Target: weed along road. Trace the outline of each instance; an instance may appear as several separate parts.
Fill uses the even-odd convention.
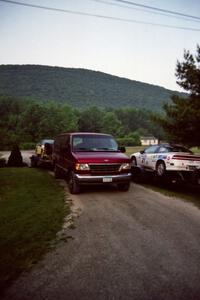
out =
[[[5,294],[3,299],[35,299],[59,299],[63,300],[80,299],[87,299],[96,300],[100,299],[171,300],[200,300],[200,210],[191,204],[178,199],[170,198],[132,183],[129,192],[121,192],[112,188],[87,188],[81,194],[70,196],[81,212],[75,220],[73,228],[67,230],[67,242],[60,242],[55,249],[48,253],[41,262],[32,268],[31,272],[25,274],[15,282]]]

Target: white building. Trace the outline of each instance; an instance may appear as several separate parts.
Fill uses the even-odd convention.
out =
[[[156,138],[153,136],[143,136],[145,137],[141,137],[141,145],[144,146],[155,145],[159,143],[159,142],[158,138]]]

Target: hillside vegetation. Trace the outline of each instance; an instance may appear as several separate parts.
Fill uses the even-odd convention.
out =
[[[144,108],[150,110],[158,111],[162,109],[163,103],[169,102],[171,97],[174,92],[161,87],[127,79],[99,72],[83,69],[78,69],[55,67],[36,65],[0,65],[0,95],[11,96],[35,99],[45,101],[53,100],[60,103],[64,103],[82,109],[88,106],[107,107],[113,108],[128,107]]]
[[[30,144],[28,146],[27,143],[35,143],[44,138],[52,138],[62,132],[79,131],[102,132],[108,133],[114,135],[121,144],[131,145],[131,146],[140,144],[140,135],[153,134],[163,139],[163,133],[159,126],[155,125],[151,120],[151,114],[147,111],[135,108],[134,107],[130,108],[106,109],[95,107],[88,107],[83,110],[79,110],[69,105],[52,102],[41,102],[30,100],[29,101],[11,96],[0,96],[0,149],[10,149],[13,144],[23,144],[23,147],[30,148]]]

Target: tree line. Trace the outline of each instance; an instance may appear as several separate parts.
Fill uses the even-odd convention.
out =
[[[0,96],[0,150],[9,148],[14,144],[19,144],[23,147],[27,148],[38,142],[40,139],[49,138],[53,138],[58,134],[64,132],[80,131],[87,132],[102,132],[111,134],[117,138],[120,144],[133,145],[140,145],[140,136],[143,135],[153,134],[160,138],[163,138],[163,132],[159,125],[155,125],[152,121],[150,112],[141,110],[136,108],[123,108],[113,109],[93,107],[86,108],[85,110],[80,110],[65,104],[60,104],[53,102],[40,102],[32,100],[26,100],[14,97]]]
[[[78,131],[99,132],[103,132],[111,134],[115,136],[121,144],[128,145],[140,145],[140,135],[153,135],[160,139],[164,139],[170,142],[182,143],[189,147],[196,146],[200,147],[200,48],[197,44],[197,51],[196,56],[185,50],[182,62],[177,61],[176,72],[177,82],[183,89],[187,91],[188,96],[184,98],[176,95],[172,96],[172,102],[164,105],[162,114],[153,113],[149,111],[131,107],[127,108],[100,108],[95,106],[80,110],[65,104],[59,104],[55,102],[39,102],[32,100],[26,100],[13,97],[3,96],[0,97],[0,150],[8,148],[14,144],[27,144],[27,147],[43,138],[53,138],[58,134],[62,132]]]

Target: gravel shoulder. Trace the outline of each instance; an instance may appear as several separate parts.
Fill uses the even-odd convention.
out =
[[[7,292],[3,299],[35,299],[78,299],[103,299],[172,300],[200,300],[200,287],[199,283],[200,273],[200,210],[191,204],[175,198],[170,198],[136,184],[132,184],[128,193],[120,192],[113,188],[87,188],[82,194],[71,196],[72,200],[79,212],[79,217],[74,221],[75,229],[67,229],[67,242],[59,243],[55,250],[47,254],[41,262],[34,267],[30,273],[24,275],[15,282]]]

